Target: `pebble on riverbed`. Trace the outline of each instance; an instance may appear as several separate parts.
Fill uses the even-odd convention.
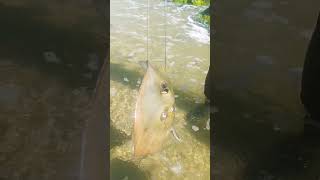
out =
[[[125,82],[129,82],[129,80],[126,76],[124,79]]]
[[[196,125],[192,125],[192,128],[196,133],[199,129],[199,127],[195,126]]]
[[[181,173],[182,169],[182,167],[180,163],[177,164],[171,167],[170,168],[171,171],[178,175],[179,174]]]

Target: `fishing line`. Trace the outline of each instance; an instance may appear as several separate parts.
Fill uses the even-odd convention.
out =
[[[164,4],[163,8],[164,14],[164,68],[166,71],[167,63],[167,0],[164,0]],[[147,0],[147,37],[146,41],[147,47],[147,65],[149,62],[149,23],[150,25],[149,18],[150,20],[149,14],[150,8],[150,4],[149,0]]]
[[[164,22],[165,20],[164,25],[164,52],[165,50],[164,54],[165,58],[164,56],[165,70],[166,70],[167,54],[167,50],[166,46],[167,40],[166,36],[167,32],[167,14],[166,9],[167,11],[166,7],[167,9],[167,0],[164,0],[164,18],[165,18]]]
[[[149,61],[149,0],[147,0],[147,41],[146,39],[147,43],[146,41],[147,47],[147,65]]]

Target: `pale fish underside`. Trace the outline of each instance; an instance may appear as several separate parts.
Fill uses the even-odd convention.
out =
[[[155,153],[155,152],[161,150],[162,146],[168,137],[171,129],[174,118],[175,110],[175,102],[174,93],[168,84],[168,81],[164,80],[160,73],[153,68],[150,64],[148,64],[147,71],[143,79],[142,83],[140,87],[139,93],[136,105],[134,127],[133,137],[134,153],[134,157],[140,157]]]

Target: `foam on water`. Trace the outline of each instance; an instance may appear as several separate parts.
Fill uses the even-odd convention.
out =
[[[198,41],[199,42],[206,44],[209,44],[210,42],[210,35],[209,31],[205,28],[198,25],[192,18],[192,16],[189,16],[188,19],[188,26],[189,24],[190,28],[186,29],[188,35],[192,38]]]

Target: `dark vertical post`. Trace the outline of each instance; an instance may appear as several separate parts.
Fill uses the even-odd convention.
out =
[[[80,174],[80,180],[105,180],[110,179],[110,148],[110,94],[110,64],[109,60],[110,54],[110,45],[109,41],[110,33],[110,2],[106,0],[94,0],[97,6],[97,11],[101,13],[106,23],[106,37],[107,35],[106,44],[107,44],[106,51],[106,57],[105,59],[99,75],[92,103],[89,107],[86,119],[87,119],[87,125],[84,132],[83,136],[82,165]]]
[[[307,50],[305,60],[303,72],[302,76],[301,93],[301,100],[304,105],[306,110],[310,115],[313,120],[315,120],[320,121],[320,14],[319,12],[317,23]]]

